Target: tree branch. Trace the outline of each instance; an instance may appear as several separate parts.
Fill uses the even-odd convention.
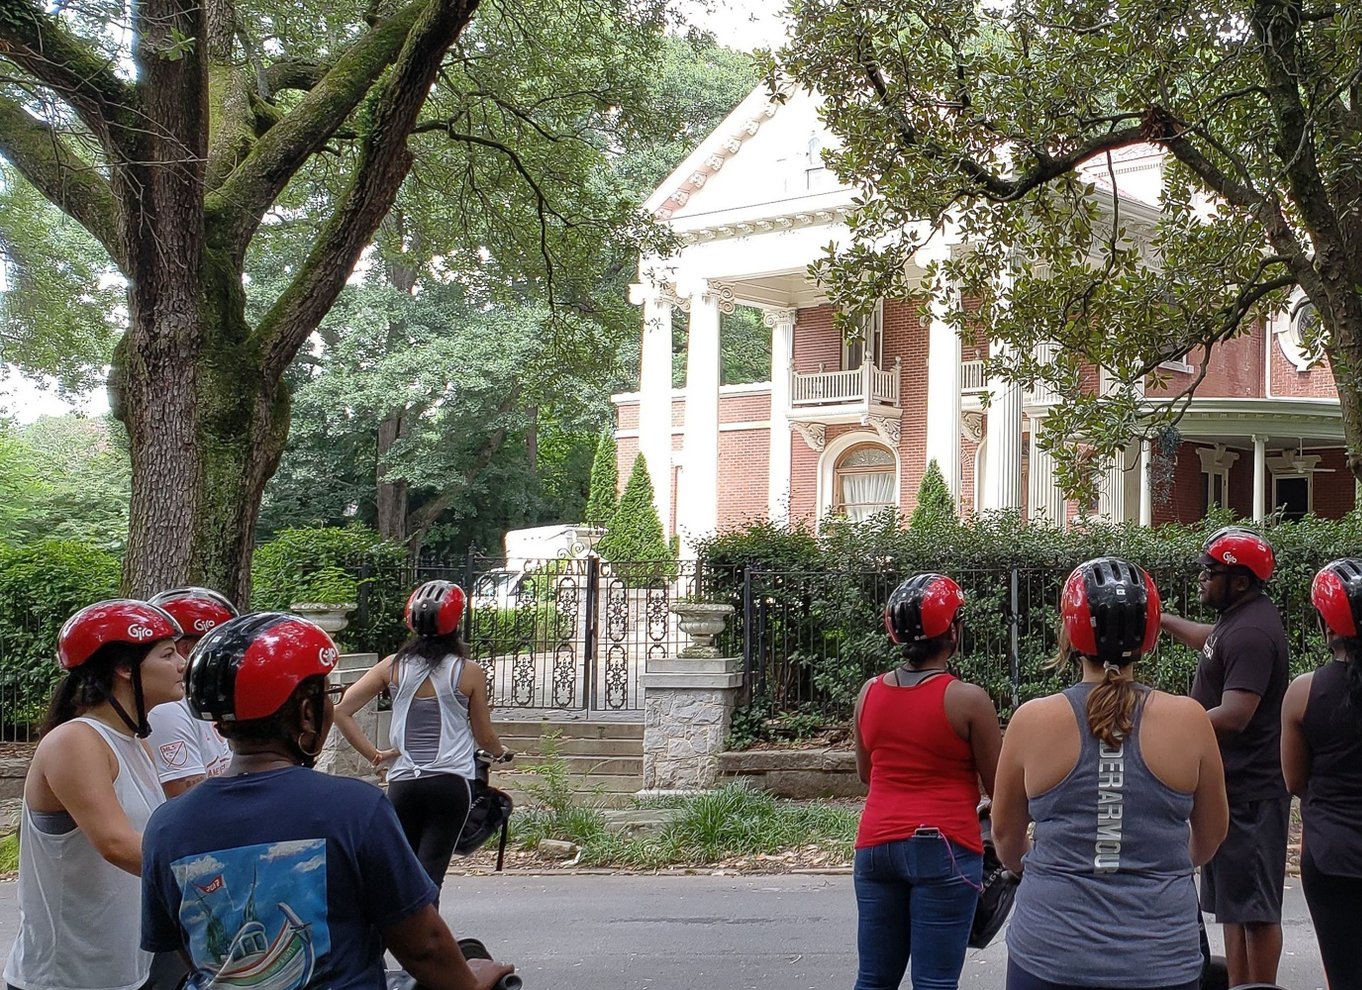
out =
[[[264,354],[263,372],[278,377],[329,309],[393,202],[414,158],[406,142],[426,99],[443,57],[473,16],[480,0],[432,0],[412,26],[395,65],[381,89],[370,118],[355,173],[334,214],[321,231],[304,265],[256,329]],[[261,138],[261,145],[288,122],[288,118]],[[328,85],[324,82],[311,96]]]
[[[112,127],[135,103],[132,88],[114,74],[112,63],[62,26],[59,21],[30,0],[0,0],[0,53],[54,91],[75,110],[80,119],[103,141],[108,141]]]
[[[120,269],[124,269],[124,259],[118,234],[117,205],[110,186],[93,166],[79,157],[53,127],[30,114],[16,101],[0,95],[0,151],[39,192],[79,223],[103,246]]]
[[[994,173],[978,161],[966,155],[947,150],[932,142],[924,141],[916,129],[894,105],[889,86],[872,54],[862,53],[861,68],[867,81],[875,92],[881,106],[893,122],[899,146],[905,150],[909,149],[930,159],[946,163],[975,185],[978,194],[996,202],[1013,202],[1035,189],[1069,172],[1089,160],[1113,150],[1141,143],[1146,140],[1140,125],[1120,128],[1090,139],[1062,156],[1050,156],[1031,146],[1037,165],[1011,178],[1004,178]]]
[[[208,196],[208,213],[223,218],[227,243],[234,254],[242,254],[262,217],[293,175],[347,119],[382,74],[416,34],[418,17],[424,22],[433,10],[444,9],[445,0],[413,0],[357,40],[291,112],[266,132],[219,187]]]
[[[305,60],[286,59],[270,63],[263,71],[263,78],[269,90],[261,95],[269,99],[271,94],[286,90],[310,91],[320,84],[332,67],[327,64]]]

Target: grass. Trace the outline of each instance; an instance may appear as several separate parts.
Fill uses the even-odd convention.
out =
[[[16,832],[0,840],[0,874],[17,872],[19,864],[19,837]]]
[[[543,764],[533,770],[541,779],[528,788],[541,806],[520,810],[512,817],[512,838],[524,848],[533,849],[544,839],[568,840],[581,847],[580,865],[651,869],[674,865],[705,865],[735,858],[778,854],[813,845],[842,860],[850,859],[860,812],[850,808],[781,801],[742,782],[731,782],[713,791],[690,797],[638,803],[640,807],[671,809],[675,817],[656,834],[626,835],[610,831],[601,808],[573,801],[563,761],[547,756]]]

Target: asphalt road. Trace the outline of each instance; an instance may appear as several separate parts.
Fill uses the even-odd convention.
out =
[[[506,875],[448,877],[441,906],[457,935],[482,938],[495,955],[516,963],[528,990],[845,990],[854,982],[856,913],[850,876],[791,875],[752,876]],[[1323,990],[1323,980],[1307,912],[1297,882],[1292,880],[1286,894],[1285,950],[1278,982],[1292,990]],[[961,982],[962,990],[1003,990],[1005,951],[1002,935],[988,949],[969,952]],[[16,924],[14,882],[0,882],[0,951],[7,952]],[[1218,928],[1211,926],[1212,942],[1219,943]]]

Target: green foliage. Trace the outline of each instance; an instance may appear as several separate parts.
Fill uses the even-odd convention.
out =
[[[391,652],[406,637],[401,612],[411,588],[404,548],[382,540],[373,531],[360,526],[284,530],[255,551],[252,570],[252,609],[288,611],[296,603],[340,604],[357,601],[361,594],[367,595],[367,622],[355,614],[340,637],[345,644],[381,654]],[[347,595],[342,602],[325,602],[324,598]]]
[[[1023,523],[1015,513],[1002,513],[948,526],[901,528],[893,519],[858,525],[830,522],[817,541],[801,529],[785,530],[765,524],[703,542],[700,551],[712,568],[720,594],[741,598],[744,560],[751,563],[750,579],[766,650],[750,704],[735,713],[730,742],[735,746],[808,733],[846,720],[863,680],[897,662],[881,628],[881,611],[890,591],[904,576],[928,570],[950,573],[965,589],[964,641],[953,666],[960,675],[987,688],[1004,715],[1013,709],[1010,614],[1013,570],[1017,576],[1017,701],[1053,692],[1070,683],[1072,672],[1048,669],[1054,654],[1059,592],[1069,571],[1081,561],[1107,553],[1126,557],[1146,567],[1155,578],[1167,610],[1206,622],[1214,619],[1198,602],[1195,561],[1206,535],[1230,520],[1223,512],[1192,526],[1095,525],[1063,531]],[[1309,583],[1319,566],[1362,545],[1362,513],[1337,521],[1308,518],[1274,525],[1267,534],[1277,553],[1277,572],[1267,590],[1284,615],[1296,672],[1316,667],[1326,657],[1309,602]],[[1163,690],[1186,692],[1195,669],[1196,655],[1165,636],[1156,651],[1141,663],[1137,676]]]
[[[1212,346],[1257,327],[1299,287],[1319,318],[1305,348],[1325,360],[1355,409],[1362,383],[1355,355],[1362,342],[1362,280],[1353,261],[1361,247],[1351,222],[1362,178],[1353,90],[1362,26],[1354,4],[1313,7],[1256,3],[1173,5],[1134,0],[937,0],[850,4],[835,0],[794,0],[789,42],[764,65],[769,78],[791,79],[820,98],[820,115],[833,136],[823,160],[857,196],[848,239],[828,249],[813,270],[834,309],[850,321],[878,298],[935,298],[962,337],[983,326],[996,346],[988,368],[1028,387],[1040,381],[1061,396],[1037,442],[1056,456],[1061,482],[1080,503],[1090,502],[1099,470],[1139,435],[1153,439],[1183,396],[1159,364],[1178,357],[1203,365]],[[1120,175],[1132,157],[1161,154],[1160,188],[1137,190]],[[942,237],[978,248],[920,267],[911,260],[928,237]],[[1362,420],[1350,415],[1346,427],[1349,450],[1362,449]],[[1093,389],[1092,367],[1103,369],[1104,388]],[[1144,204],[1114,196],[1117,183]],[[1172,395],[1152,416],[1147,401]]]
[[[0,874],[11,874],[17,872],[19,863],[19,834],[15,832],[0,839]]]
[[[21,545],[52,538],[86,541],[116,552],[126,544],[131,471],[123,426],[110,417],[92,418],[74,415],[44,417],[20,427],[0,423],[0,541]]]
[[[936,459],[931,459],[921,482],[917,495],[915,508],[909,522],[910,529],[918,529],[956,523],[958,519],[955,502]]]
[[[101,381],[115,342],[125,323],[125,297],[120,280],[102,247],[82,227],[49,202],[7,162],[0,166],[0,260],[4,267],[4,290],[0,295],[0,366],[12,365],[33,376],[54,376],[63,390],[77,393],[90,390]]]
[[[653,499],[653,490],[644,455],[640,453],[635,459],[630,476],[615,513],[609,523],[605,534],[597,544],[594,550],[610,562],[672,562],[672,558]]]
[[[585,522],[594,527],[603,527],[610,522],[618,506],[617,483],[617,447],[612,430],[607,427],[601,431],[591,469],[590,492],[585,511]]]
[[[120,563],[116,557],[95,546],[74,540],[45,540],[20,549],[0,549],[0,687],[16,693],[22,699],[16,712],[5,711],[4,722],[34,722],[41,714],[51,689],[61,677],[56,658],[57,635],[68,616],[89,604],[118,596]]]

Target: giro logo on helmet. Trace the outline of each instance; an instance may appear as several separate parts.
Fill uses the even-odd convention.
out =
[[[333,647],[319,649],[319,660],[322,665],[328,668],[334,667],[338,659],[338,650]]]
[[[216,627],[217,623],[211,619],[201,618],[195,620],[193,624],[194,631],[207,633]]]
[[[1233,565],[1238,563],[1237,559],[1234,553],[1229,551],[1223,553],[1222,558],[1225,563]]]
[[[146,626],[138,623],[134,623],[128,627],[128,635],[135,641],[139,642],[152,637],[155,635],[154,631]]]

